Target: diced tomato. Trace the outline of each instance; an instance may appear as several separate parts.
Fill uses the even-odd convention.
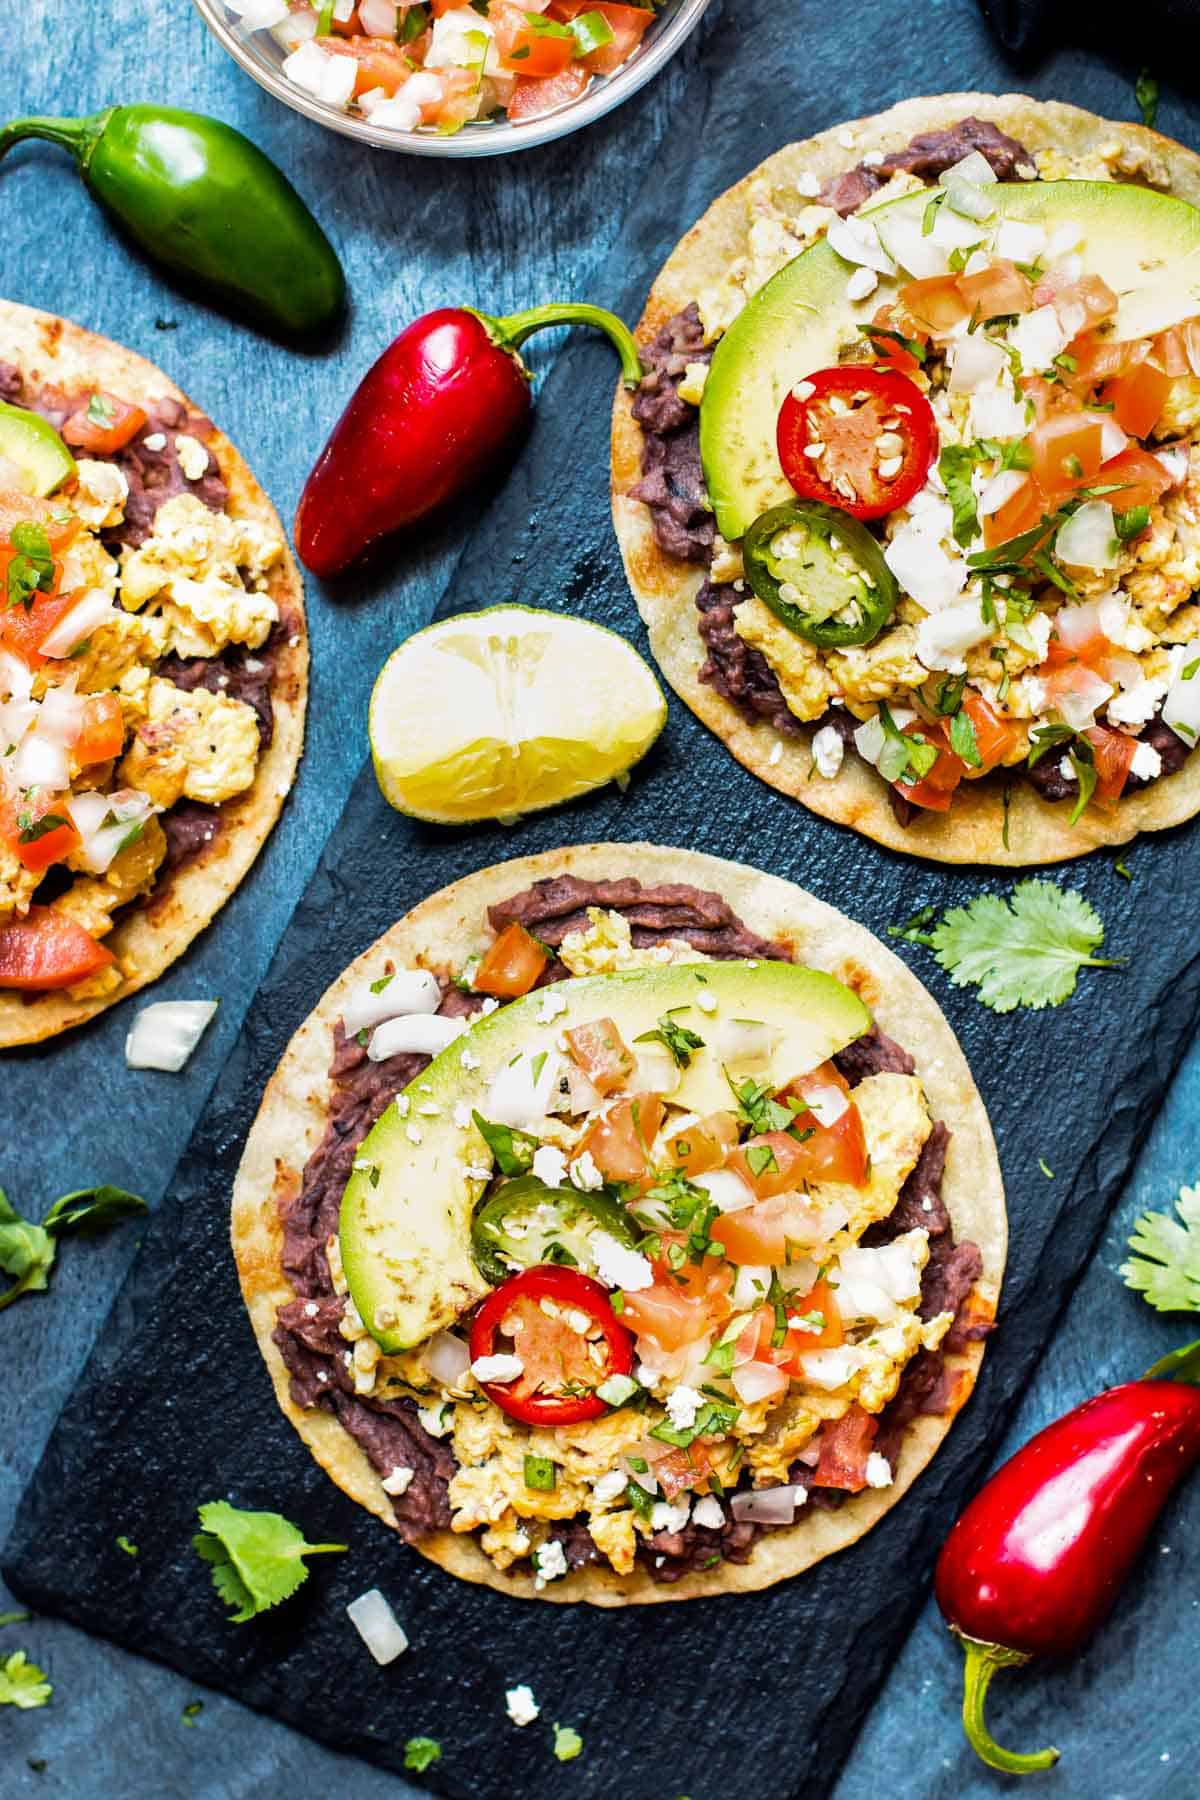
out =
[[[41,524],[46,532],[51,552],[57,556],[75,539],[81,527],[76,515],[66,513],[62,503],[12,490],[0,490],[0,548],[11,553],[10,534],[14,526],[25,522]]]
[[[1053,304],[1061,319],[1073,307],[1082,308],[1085,318],[1083,329],[1093,328],[1118,310],[1118,297],[1100,276],[1088,273],[1074,281],[1063,281],[1052,271],[1038,283],[1034,296],[1037,305]]]
[[[981,770],[968,769],[968,775],[984,773],[993,768],[1011,752],[1017,742],[1017,732],[1013,725],[977,690],[967,687],[963,692],[962,707],[973,724],[982,764]]]
[[[1118,342],[1105,332],[1087,330],[1079,334],[1068,346],[1067,353],[1076,366],[1073,371],[1064,369],[1062,379],[1079,394],[1088,394],[1103,383],[1133,368],[1148,355],[1150,347],[1148,340],[1141,339]]]
[[[114,962],[114,955],[67,915],[47,906],[33,905],[25,916],[0,925],[0,987],[32,992],[58,990],[81,982]]]
[[[1101,466],[1098,476],[1098,484],[1118,484],[1118,490],[1105,496],[1116,510],[1123,511],[1142,505],[1151,506],[1172,486],[1172,479],[1156,456],[1131,443],[1117,456]]]
[[[724,1213],[714,1220],[710,1230],[712,1239],[723,1245],[728,1259],[735,1264],[782,1266],[790,1260],[790,1247],[812,1231],[813,1211],[804,1197],[794,1193],[778,1193],[737,1211]]]
[[[515,998],[528,993],[535,985],[549,960],[550,952],[542,945],[519,923],[514,922],[504,929],[489,948],[477,967],[471,984],[478,992],[501,998]]]
[[[667,1148],[673,1165],[690,1178],[723,1166],[729,1153],[737,1143],[738,1131],[736,1122],[731,1112],[717,1111],[691,1126],[669,1141]]]
[[[652,1469],[665,1498],[671,1501],[680,1494],[705,1485],[712,1468],[712,1462],[706,1445],[698,1439],[686,1448],[676,1448],[669,1455],[652,1460]]]
[[[578,1154],[589,1151],[601,1173],[611,1180],[626,1183],[646,1182],[652,1169],[648,1152],[661,1125],[665,1109],[660,1097],[651,1093],[619,1100],[594,1120],[580,1144]]]
[[[1171,377],[1153,362],[1145,359],[1126,373],[1107,383],[1101,390],[1101,400],[1113,403],[1116,422],[1126,432],[1135,437],[1144,438],[1150,434],[1161,415],[1171,386]]]
[[[910,376],[921,368],[920,360],[893,336],[881,335],[869,339],[876,363]],[[913,322],[905,321],[903,327],[897,322],[890,306],[883,306],[874,314],[872,322],[880,334],[895,333],[921,343],[927,342],[928,333]]]
[[[628,59],[655,17],[654,10],[617,3],[612,0],[553,0],[548,10],[549,16],[567,22],[585,13],[598,12],[603,16],[613,34],[613,41],[581,59],[582,65],[596,73],[612,73]]]
[[[91,452],[112,453],[127,445],[148,421],[144,410],[107,393],[96,391],[63,425],[61,434],[66,443]]]
[[[1099,606],[1095,603],[1061,608],[1055,618],[1045,657],[1039,671],[1053,672],[1081,664],[1097,670],[1118,650],[1102,630]],[[1069,684],[1063,691],[1071,691]]]
[[[1005,543],[1031,529],[1038,523],[1047,509],[1047,501],[1033,480],[1027,480],[1001,507],[984,519],[984,544],[989,547]]]
[[[390,97],[396,94],[413,72],[411,61],[396,43],[383,39],[365,36],[353,36],[324,41],[324,46],[330,53],[354,59],[359,65],[356,72],[354,93],[360,95],[380,88]]]
[[[803,1155],[801,1170],[804,1179],[811,1182],[842,1182],[861,1187],[866,1181],[868,1165],[865,1137],[860,1113],[851,1096],[848,1083],[832,1062],[826,1062],[817,1069],[791,1083],[788,1091],[814,1103],[822,1110],[828,1111],[828,1095],[838,1089],[847,1101],[845,1108],[831,1124],[822,1125],[815,1111],[801,1112],[796,1125],[810,1134],[799,1144]]]
[[[841,1419],[824,1425],[820,1441],[820,1458],[813,1476],[814,1486],[843,1488],[850,1492],[861,1492],[866,1486],[866,1463],[878,1430],[878,1420],[855,1403]]]
[[[734,1269],[723,1259],[706,1255],[698,1264],[686,1259],[677,1270],[672,1268],[665,1253],[672,1244],[686,1247],[686,1239],[680,1233],[661,1232],[664,1255],[653,1263],[655,1279],[651,1287],[625,1291],[622,1320],[639,1338],[644,1337],[665,1352],[671,1353],[708,1335],[730,1318],[733,1309],[730,1295],[734,1280]]]
[[[1126,734],[1101,725],[1094,725],[1083,733],[1092,744],[1097,780],[1094,799],[1104,805],[1115,805],[1126,785],[1136,748],[1136,739]]]
[[[1153,356],[1171,377],[1177,377],[1200,372],[1200,321],[1193,319],[1165,331],[1153,340]]]
[[[80,734],[72,748],[75,760],[81,767],[108,760],[118,755],[123,745],[125,730],[123,713],[119,697],[113,691],[87,697],[84,703],[82,724]]]
[[[518,78],[508,108],[509,119],[518,122],[536,117],[579,98],[586,88],[590,79],[590,72],[577,61],[552,78],[541,80],[524,77]]]
[[[911,784],[900,782],[893,783],[899,793],[912,803],[928,810],[949,811],[955,791],[966,773],[967,765],[948,746],[939,751],[936,761],[925,776]],[[933,728],[915,721],[907,730],[916,733],[931,741],[936,738]]]
[[[934,335],[946,335],[959,323],[970,316],[971,308],[960,290],[958,278],[951,275],[929,277],[910,282],[901,288],[899,296],[901,302],[916,322]]]
[[[739,1341],[737,1349],[750,1351],[755,1359],[772,1363],[797,1379],[803,1376],[802,1357],[818,1350],[840,1347],[844,1340],[844,1330],[833,1289],[824,1281],[818,1281],[808,1293],[802,1296],[790,1294],[785,1303],[786,1315],[790,1318],[809,1319],[814,1329],[788,1324],[782,1344],[776,1345],[771,1342],[777,1331],[775,1308],[769,1304],[762,1305],[748,1329],[756,1334],[750,1342],[746,1334]]]
[[[1079,413],[1064,412],[1046,418],[1035,427],[1032,437],[1034,479],[1045,495],[1095,482],[1101,463],[1102,427],[1100,423]]]
[[[63,797],[38,788],[26,799],[19,802],[6,802],[3,808],[3,837],[25,869],[40,873],[66,858],[80,843],[79,835],[68,817],[61,810]],[[46,830],[42,821],[58,820]]]
[[[636,1057],[624,1043],[612,1018],[602,1018],[571,1029],[564,1033],[569,1055],[603,1097],[623,1086],[636,1068]]]
[[[786,1131],[777,1131],[753,1137],[729,1155],[726,1166],[740,1177],[760,1200],[795,1189],[802,1179],[797,1171],[806,1160],[802,1145]],[[806,1123],[807,1115],[801,1121],[802,1126]]]
[[[40,651],[40,645],[57,623],[80,599],[79,591],[64,593],[36,593],[28,610],[21,605],[0,609],[0,646],[17,656],[30,668],[38,668],[48,660]]]
[[[1005,315],[1026,313],[1034,307],[1032,283],[1008,259],[996,259],[990,266],[973,274],[957,276],[957,287],[968,314],[986,320]]]
[[[561,72],[574,58],[576,44],[573,38],[537,30],[528,20],[524,9],[508,0],[491,0],[488,17],[494,29],[495,40],[502,67],[522,76],[537,78],[553,77]]]

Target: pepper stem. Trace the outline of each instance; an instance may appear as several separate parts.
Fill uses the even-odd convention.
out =
[[[1145,1380],[1171,1379],[1194,1385],[1200,1385],[1200,1340],[1170,1353],[1152,1366],[1140,1379]]]
[[[631,389],[636,389],[645,373],[632,332],[616,315],[600,307],[579,303],[546,304],[501,318],[477,313],[497,343],[514,352],[534,333],[548,327],[566,325],[586,325],[603,331],[610,339],[620,358],[624,384]]]
[[[78,118],[36,117],[17,118],[0,127],[0,158],[15,144],[28,138],[44,139],[70,150],[82,170],[86,170],[94,146],[103,132],[115,108],[110,107],[99,113]]]
[[[1060,1753],[1055,1747],[1028,1754],[1007,1751],[997,1744],[987,1729],[984,1713],[986,1695],[993,1675],[998,1668],[1020,1666],[1031,1660],[1027,1654],[1004,1646],[975,1639],[957,1631],[965,1653],[965,1679],[962,1720],[967,1739],[983,1762],[993,1768],[1010,1774],[1026,1774],[1048,1769],[1058,1761]]]

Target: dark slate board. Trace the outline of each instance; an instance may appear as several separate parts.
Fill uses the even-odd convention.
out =
[[[53,1437],[3,1557],[5,1575],[27,1600],[262,1708],[332,1745],[399,1769],[406,1736],[427,1732],[447,1747],[429,1782],[439,1793],[493,1800],[514,1793],[663,1800],[678,1794],[827,1795],[868,1704],[919,1608],[936,1544],[983,1466],[1084,1266],[1200,1010],[1200,960],[1185,912],[1164,907],[1159,896],[1194,892],[1200,854],[1194,830],[1138,845],[1131,887],[1102,855],[1060,873],[1098,905],[1126,971],[1088,975],[1075,1001],[1047,1015],[997,1018],[948,985],[923,951],[907,952],[948,1009],[991,1109],[1008,1183],[1013,1238],[1002,1320],[977,1396],[914,1494],[857,1547],[793,1583],[760,1595],[618,1614],[538,1607],[455,1582],[426,1566],[337,1494],[278,1413],[242,1311],[225,1236],[229,1188],[256,1100],[286,1041],[332,977],[398,915],[437,885],[496,860],[579,840],[652,838],[743,859],[798,880],[878,931],[926,901],[946,906],[999,881],[985,871],[936,869],[874,848],[787,803],[740,770],[674,700],[668,732],[624,797],[608,792],[512,831],[428,832],[387,812],[366,770],[299,909],[96,1353]],[[785,138],[917,90],[1006,81],[997,62],[953,65],[961,5],[939,9],[949,29],[933,41],[929,13],[888,21],[886,77],[871,82],[865,16],[842,41],[806,39],[801,64],[780,7],[746,0],[711,39],[691,100],[600,291],[636,314],[650,271],[711,196]],[[607,390],[612,365],[596,344],[572,343],[547,382],[532,443],[466,552],[451,590],[455,607],[508,598],[578,610],[640,638],[606,523],[606,419],[578,396]],[[188,1544],[197,1501],[215,1495],[288,1512],[314,1539],[350,1541],[348,1556],[320,1561],[300,1595],[276,1616],[230,1629]],[[376,1583],[393,1599],[414,1646],[390,1671],[372,1666],[340,1609],[351,1596]],[[1114,112],[1128,105],[1127,80],[1078,57],[1036,86]],[[518,1734],[504,1722],[502,1690],[528,1680],[543,1705],[543,1724]],[[558,1718],[582,1730],[586,1753],[565,1772],[548,1756],[545,1723]],[[114,1545],[123,1530],[142,1547],[135,1561]]]

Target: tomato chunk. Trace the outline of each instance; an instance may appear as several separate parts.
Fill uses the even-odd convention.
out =
[[[967,313],[984,321],[1004,315],[1022,314],[1031,310],[1034,304],[1032,284],[1009,259],[997,259],[988,267],[970,275],[962,274],[957,279],[958,291],[966,307]]]
[[[472,984],[477,991],[500,998],[515,998],[528,993],[535,985],[550,958],[550,952],[521,925],[515,922],[504,929],[489,948],[477,967]]]
[[[572,62],[577,47],[574,38],[566,33],[560,21],[553,21],[551,30],[530,22],[524,9],[508,0],[491,0],[487,18],[494,28],[495,41],[501,64],[506,71],[526,77],[546,78],[556,76]],[[556,23],[565,33],[561,37],[552,28]]]
[[[1103,465],[1099,473],[1099,484],[1116,484],[1117,490],[1105,496],[1117,512],[1143,505],[1151,506],[1171,487],[1172,480],[1157,457],[1136,445],[1131,444]]]
[[[1171,385],[1171,377],[1153,362],[1146,359],[1105,385],[1101,393],[1101,400],[1113,402],[1115,422],[1126,432],[1135,437],[1146,438],[1160,419]]]
[[[605,1096],[622,1087],[634,1072],[637,1058],[624,1043],[612,1018],[602,1018],[568,1030],[564,1035],[571,1058],[587,1077],[600,1095]]]
[[[664,1254],[653,1262],[655,1279],[651,1287],[625,1291],[622,1319],[639,1338],[645,1338],[662,1351],[670,1354],[708,1335],[730,1318],[733,1309],[730,1296],[735,1272],[724,1259],[707,1255],[698,1263],[685,1257],[677,1269],[672,1267],[667,1253],[673,1246],[686,1251],[687,1239],[680,1233],[662,1232],[660,1236]]]
[[[628,1183],[648,1183],[651,1172],[649,1151],[661,1125],[665,1110],[662,1099],[657,1095],[644,1094],[619,1100],[606,1113],[596,1117],[581,1141],[578,1154],[588,1151],[602,1174],[612,1181]]]
[[[4,836],[22,866],[33,872],[41,873],[68,856],[80,843],[78,832],[62,809],[63,796],[40,790],[33,791],[27,799],[6,803],[3,810]]]
[[[577,99],[585,90],[590,79],[590,72],[577,61],[572,63],[559,74],[548,79],[518,78],[508,108],[508,117],[515,123],[538,116]]]
[[[810,1110],[798,1114],[797,1127],[809,1133],[800,1144],[803,1159],[800,1169],[804,1179],[811,1182],[834,1181],[862,1187],[867,1179],[868,1159],[861,1115],[851,1096],[849,1085],[831,1061],[793,1082],[788,1091],[810,1103]],[[835,1094],[845,1101],[844,1107],[833,1117],[837,1104]]]
[[[1077,413],[1065,412],[1049,416],[1035,427],[1032,437],[1034,479],[1045,495],[1095,483],[1101,464],[1102,425]]]
[[[786,1131],[776,1131],[751,1138],[728,1156],[727,1166],[739,1176],[759,1199],[768,1198],[796,1188],[801,1178],[799,1171],[805,1160],[802,1145]],[[800,1122],[802,1127],[807,1120],[803,1117]]]
[[[688,1447],[674,1449],[669,1455],[652,1460],[652,1469],[665,1498],[671,1501],[681,1493],[694,1490],[705,1485],[712,1468],[712,1462],[706,1445],[698,1438]]]
[[[63,593],[36,593],[28,610],[20,605],[0,609],[0,646],[15,655],[29,667],[36,669],[49,660],[40,650],[41,644],[61,618],[67,614],[81,597],[78,591]]]
[[[125,732],[123,712],[118,695],[114,691],[86,697],[83,708],[83,719],[80,734],[72,748],[76,760],[81,767],[108,760],[118,755],[123,745]]]
[[[813,1476],[813,1485],[840,1488],[852,1492],[860,1492],[867,1486],[866,1463],[878,1430],[878,1421],[856,1403],[838,1420],[824,1426],[820,1442],[820,1458]]]
[[[1128,735],[1101,725],[1094,725],[1086,730],[1084,735],[1092,745],[1097,782],[1093,798],[1101,805],[1114,806],[1125,788],[1136,749],[1136,740]]]
[[[688,1178],[722,1167],[737,1142],[738,1132],[736,1121],[731,1113],[719,1111],[709,1115],[670,1140],[667,1147],[673,1166],[678,1167]]]
[[[80,529],[79,520],[72,514],[67,513],[60,501],[33,496],[16,490],[0,490],[0,548],[11,553],[10,534],[14,526],[23,523],[38,523],[45,529],[51,552],[57,555],[73,541]]]
[[[948,334],[959,323],[970,316],[971,307],[961,290],[959,279],[952,275],[928,277],[912,281],[901,288],[899,297],[901,302],[917,323],[934,335]]]
[[[963,692],[962,707],[972,722],[981,759],[981,769],[967,773],[984,773],[992,769],[1010,753],[1018,741],[1016,729],[1001,713],[996,710],[982,693],[968,686]]]
[[[47,906],[31,905],[26,916],[0,925],[0,987],[33,992],[66,988],[84,980],[115,961],[112,953],[65,914]]]
[[[143,409],[104,392],[94,391],[84,405],[71,416],[62,427],[62,438],[69,444],[91,452],[112,453],[124,447],[147,424],[147,415]]]
[[[597,12],[604,18],[613,34],[612,42],[602,46],[581,59],[582,65],[594,72],[604,74],[612,73],[625,62],[636,48],[655,15],[652,9],[616,3],[612,0],[553,0],[548,10],[551,17],[568,22],[583,14]]]

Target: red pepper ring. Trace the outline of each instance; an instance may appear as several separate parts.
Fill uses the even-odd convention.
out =
[[[1054,1747],[1026,1755],[1005,1750],[989,1735],[983,1715],[987,1690],[997,1668],[1023,1665],[1036,1655],[1065,1655],[1080,1647],[1103,1621],[1172,1490],[1200,1460],[1200,1341],[1170,1355],[1140,1379],[1106,1391],[1045,1428],[998,1470],[963,1511],[943,1546],[935,1576],[935,1598],[966,1653],[963,1725],[968,1740],[985,1764],[1007,1773],[1024,1774],[1048,1768],[1060,1758]]]
[[[328,439],[305,484],[293,526],[296,546],[304,566],[322,578],[339,574],[386,535],[413,524],[476,483],[527,426],[532,409],[530,376],[518,349],[535,331],[555,326],[588,325],[604,331],[619,353],[625,386],[636,388],[644,373],[631,332],[614,314],[588,304],[549,304],[499,319],[465,307],[441,308],[418,318],[397,336],[363,377]]]
[[[848,364],[817,371],[800,381],[783,402],[777,421],[777,451],[785,476],[800,497],[826,502],[860,520],[879,519],[906,503],[921,488],[938,453],[939,433],[929,400],[907,376],[891,369]]]
[[[469,1347],[472,1362],[496,1354],[494,1344],[507,1318],[517,1324],[512,1353],[524,1363],[523,1373],[510,1382],[480,1382],[486,1394],[506,1413],[527,1424],[549,1426],[575,1424],[601,1416],[610,1408],[595,1390],[613,1375],[629,1375],[633,1365],[633,1339],[613,1312],[607,1291],[595,1280],[563,1265],[542,1264],[519,1273],[501,1284],[480,1306],[471,1325]],[[597,1339],[575,1328],[569,1315],[583,1314],[602,1333]],[[603,1357],[598,1364],[589,1352],[596,1343],[603,1346]],[[547,1388],[554,1381],[574,1391],[558,1393]],[[547,1313],[544,1303],[550,1303],[555,1312]]]

